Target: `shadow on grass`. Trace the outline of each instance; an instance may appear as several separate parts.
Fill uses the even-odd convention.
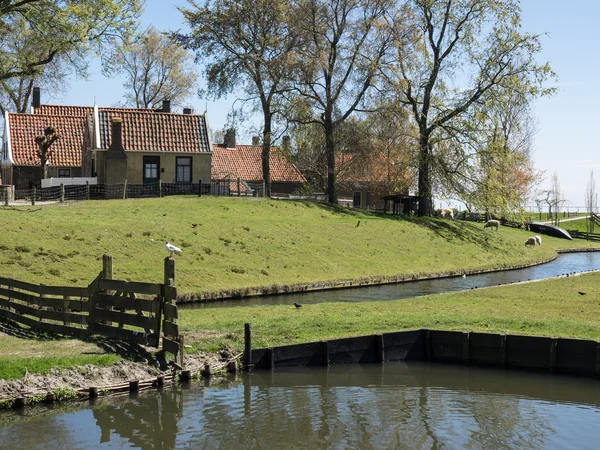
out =
[[[311,203],[309,207],[315,207],[328,212],[341,215],[359,218],[374,218],[400,222],[404,222],[427,228],[435,233],[440,237],[448,241],[452,241],[456,239],[465,242],[470,242],[485,249],[489,249],[493,248],[489,240],[488,234],[471,222],[445,219],[434,217],[426,217],[410,216],[402,214],[395,214],[376,211],[365,210],[335,205],[320,203]]]
[[[167,364],[163,354],[160,351],[154,352],[143,346],[138,344],[107,338],[96,335],[92,335],[82,341],[93,344],[99,347],[104,353],[90,351],[81,353],[86,355],[115,354],[122,358],[136,362],[146,362],[151,365],[157,367],[166,368]],[[23,339],[47,341],[58,341],[76,338],[68,336],[43,332],[29,328],[25,328],[13,321],[3,318],[0,322],[0,332],[12,337]]]

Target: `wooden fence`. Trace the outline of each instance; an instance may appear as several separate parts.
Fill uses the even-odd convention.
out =
[[[175,261],[171,258],[165,258],[165,283],[161,284],[125,281],[112,279],[112,256],[103,255],[103,269],[95,280],[87,287],[69,287],[38,285],[7,278],[0,277],[0,318],[8,319],[37,331],[61,334],[76,337],[81,339],[93,335],[100,335],[132,343],[159,347],[162,326],[167,337],[163,342],[163,349],[177,355],[181,350],[177,320],[177,307],[174,303],[177,295],[174,285],[175,273]]]

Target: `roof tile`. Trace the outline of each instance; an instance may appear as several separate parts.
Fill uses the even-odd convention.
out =
[[[235,149],[228,149],[222,144],[213,144],[212,171],[212,178],[217,179],[238,178],[248,181],[262,181],[262,146],[237,145]],[[288,182],[305,183],[306,181],[304,177],[295,166],[277,147],[271,147],[270,162],[271,182]]]

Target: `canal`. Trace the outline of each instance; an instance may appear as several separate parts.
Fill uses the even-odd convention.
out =
[[[239,306],[293,304],[293,303],[308,304],[328,302],[353,302],[394,300],[419,296],[494,286],[532,280],[539,280],[573,273],[600,270],[600,252],[577,252],[561,254],[552,262],[523,269],[510,270],[459,277],[443,278],[373,286],[342,289],[336,289],[279,295],[275,295],[231,300],[204,302],[180,305],[181,308],[226,307]]]
[[[29,449],[145,448],[149,449],[296,448],[328,448],[337,449],[360,448],[561,448],[596,449],[600,435],[600,385],[597,380],[472,367],[412,362],[286,369],[245,374],[209,388],[198,382],[157,391],[98,399],[95,403],[62,404],[59,411],[40,406],[27,408],[19,415],[13,412],[0,413],[0,449]]]

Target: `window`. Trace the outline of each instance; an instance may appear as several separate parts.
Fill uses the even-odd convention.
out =
[[[63,168],[59,168],[58,171],[58,177],[61,178],[70,178],[71,176],[71,170],[67,168],[68,169]]]
[[[181,183],[192,183],[192,157],[176,157],[176,182]]]
[[[154,163],[146,163],[145,166],[145,173],[144,177],[147,179],[157,179],[158,177],[158,164]]]

